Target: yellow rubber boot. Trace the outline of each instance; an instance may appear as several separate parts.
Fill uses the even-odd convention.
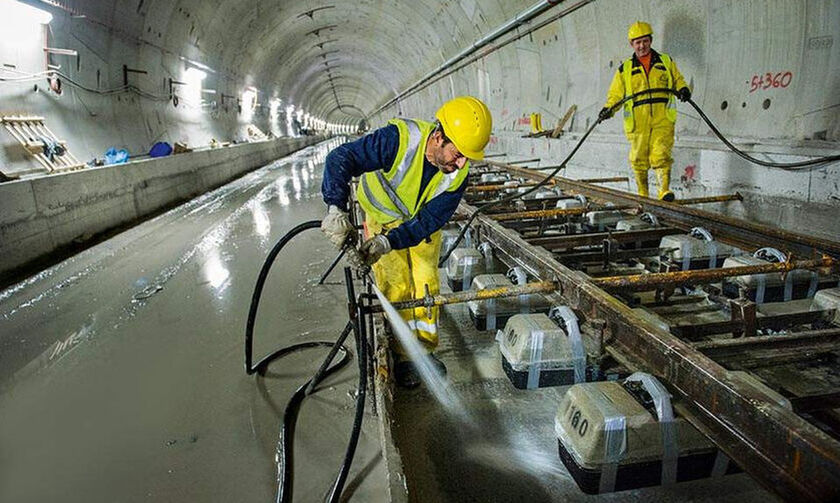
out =
[[[541,132],[543,130],[541,122],[541,113],[533,113],[530,115],[531,129],[531,133],[534,134]]]
[[[675,201],[675,196],[673,192],[669,190],[670,180],[670,167],[665,168],[654,168],[658,180],[659,186],[658,199],[669,202]]]
[[[634,169],[634,173],[637,186],[637,191],[639,195],[645,197],[649,197],[648,178],[648,170]]]

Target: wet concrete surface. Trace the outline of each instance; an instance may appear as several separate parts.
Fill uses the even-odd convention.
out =
[[[329,145],[323,144],[278,161],[118,235],[0,293],[0,502],[80,501],[266,501],[274,499],[276,474],[275,453],[283,407],[294,389],[315,372],[327,349],[306,350],[272,364],[264,381],[244,373],[243,352],[244,327],[256,275],[269,249],[284,233],[302,221],[322,218],[324,207],[319,195],[323,159]],[[333,341],[346,322],[345,296],[340,271],[334,272],[327,287],[314,284],[336,253],[316,229],[303,234],[283,251],[267,282],[255,331],[255,359],[281,346],[312,340]],[[296,433],[295,501],[320,501],[327,492],[339,467],[351,427],[357,378],[356,365],[350,364],[322,384],[318,393],[304,401]],[[368,414],[346,490],[352,501],[383,501],[385,483],[376,420]]]

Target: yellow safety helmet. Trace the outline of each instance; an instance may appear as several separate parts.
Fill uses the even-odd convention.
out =
[[[489,140],[492,127],[492,118],[488,107],[480,100],[471,96],[459,96],[445,103],[436,112],[435,116],[441,123],[444,133],[452,142],[462,155],[470,159],[481,160],[484,156],[484,149]]]
[[[652,36],[652,29],[651,25],[645,22],[638,21],[630,25],[628,32],[628,39],[629,41],[646,36]]]

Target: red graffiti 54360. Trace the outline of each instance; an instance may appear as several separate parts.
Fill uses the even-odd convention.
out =
[[[785,88],[789,86],[793,77],[792,72],[788,71],[774,73],[769,72],[762,74],[753,75],[751,79],[747,82],[750,86],[749,92],[751,93],[759,89],[764,90],[772,88]]]

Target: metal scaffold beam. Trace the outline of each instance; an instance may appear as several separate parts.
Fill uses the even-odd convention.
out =
[[[616,204],[631,205],[639,205],[642,212],[655,212],[662,222],[686,228],[690,228],[702,224],[716,239],[738,246],[771,247],[793,253],[802,258],[817,258],[822,254],[827,254],[840,259],[840,243],[750,222],[699,209],[640,196],[623,191],[555,176],[548,184],[590,197],[608,200]],[[488,160],[487,164],[505,169],[513,175],[535,181],[541,181],[546,175],[539,171]]]
[[[506,263],[520,265],[542,280],[553,281],[564,303],[579,311],[588,319],[603,321],[603,341],[610,354],[620,355],[620,361],[631,369],[648,372],[668,383],[673,390],[685,400],[688,419],[715,442],[726,454],[758,481],[787,500],[831,501],[840,495],[840,443],[792,411],[772,403],[755,387],[733,377],[731,373],[692,345],[638,315],[628,306],[597,285],[595,280],[560,263],[550,251],[532,245],[513,230],[504,227],[491,216],[479,215],[475,221],[481,240],[490,243]],[[785,249],[795,249],[801,256],[814,257],[821,253],[840,253],[840,245],[774,229],[765,236],[763,227],[698,210],[656,201],[600,187],[559,179],[558,185],[586,195],[613,201],[617,204],[636,204],[685,226],[701,225],[714,228],[718,237],[736,237],[739,232],[763,246],[783,244]],[[800,264],[814,267],[825,266],[831,259],[823,258],[819,261]],[[471,214],[476,208],[462,203],[459,214]],[[517,175],[531,177],[531,171],[511,168]],[[776,265],[777,270],[793,265]],[[536,172],[534,179],[544,176]]]

